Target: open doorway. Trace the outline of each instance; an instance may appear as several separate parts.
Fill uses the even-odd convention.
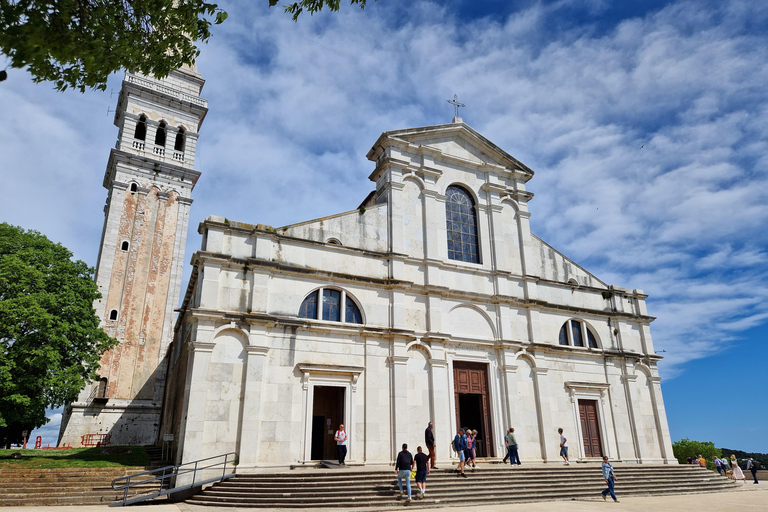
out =
[[[336,445],[334,435],[339,425],[344,422],[344,414],[345,388],[336,386],[315,386],[313,396],[312,432],[311,441],[311,460],[333,460],[337,458]]]
[[[477,457],[494,457],[490,415],[487,370],[487,364],[462,362],[453,363],[454,373],[454,387],[457,421],[459,427],[467,429],[477,430],[476,447]]]

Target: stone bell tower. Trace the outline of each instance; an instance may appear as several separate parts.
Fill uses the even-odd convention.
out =
[[[161,79],[128,72],[123,80],[114,122],[119,129],[116,147],[111,150],[103,184],[108,194],[95,280],[103,297],[93,304],[106,332],[120,341],[119,345],[104,354],[101,361],[100,380],[85,388],[76,401],[65,409],[58,443],[76,446],[102,441],[108,434],[110,444],[146,445],[156,443],[160,420],[166,368],[164,356],[173,334],[174,310],[178,304],[192,191],[200,175],[194,166],[198,132],[207,112],[207,101],[199,96],[205,82],[195,68],[184,67]]]

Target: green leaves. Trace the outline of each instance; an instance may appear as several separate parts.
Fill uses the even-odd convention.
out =
[[[226,14],[215,4],[199,0],[0,0],[0,50],[10,58],[12,68],[27,67],[35,82],[52,81],[60,91],[72,86],[83,92],[88,88],[105,89],[107,77],[122,68],[163,77],[184,64],[192,64],[199,53],[195,43],[207,41],[210,36],[208,16],[214,16],[217,24],[224,21]]]
[[[335,12],[339,10],[341,0],[302,0],[285,6],[285,12],[291,14],[294,21],[296,21],[301,13],[305,10],[311,15],[322,10],[326,6],[330,11]],[[350,0],[350,5],[358,4],[362,10],[365,7],[367,0]],[[270,7],[276,5],[280,0],[269,0]]]
[[[1,223],[0,228],[0,438],[15,436],[14,432],[39,426],[46,422],[45,408],[60,406],[74,400],[86,383],[96,379],[101,354],[118,343],[101,329],[92,304],[100,296],[93,280],[93,270],[81,261],[71,261],[72,253],[59,244],[55,244],[39,233]]]

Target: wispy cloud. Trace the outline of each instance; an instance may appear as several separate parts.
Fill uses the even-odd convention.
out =
[[[283,225],[354,208],[374,186],[366,179],[373,167],[364,156],[381,131],[447,122],[453,113],[444,100],[456,93],[468,106],[462,114],[466,122],[537,171],[528,187],[537,195],[531,203],[533,231],[605,281],[650,293],[649,313],[659,317],[652,327],[656,348],[667,350],[663,369],[667,377],[685,369],[685,362],[718,352],[745,329],[766,322],[768,191],[768,67],[764,58],[768,37],[752,28],[768,20],[766,8],[751,2],[678,2],[639,18],[627,19],[611,27],[581,24],[554,31],[548,28],[564,9],[579,8],[574,2],[535,3],[506,17],[460,20],[449,6],[428,2],[391,2],[361,12],[355,9],[305,18],[296,24],[278,10],[253,3],[231,2],[229,19],[204,49],[198,67],[208,80],[204,93],[211,107],[200,136],[198,166],[204,173],[195,192],[187,257],[200,246],[194,225],[210,213],[249,222]],[[4,158],[0,218],[44,231],[73,248],[78,256],[95,264],[105,195],[99,184],[114,135],[104,115],[116,100],[107,93],[56,94],[15,75],[0,100],[6,122],[0,124]],[[593,1],[590,13],[603,12],[606,3]]]

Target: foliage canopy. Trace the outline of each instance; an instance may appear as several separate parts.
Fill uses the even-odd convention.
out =
[[[698,457],[698,455],[702,455],[706,461],[709,469],[714,469],[713,458],[721,456],[721,450],[716,448],[713,442],[702,442],[690,440],[687,437],[673,443],[673,451],[674,455],[680,464],[687,464],[687,457]]]
[[[22,430],[31,430],[46,423],[46,408],[60,406],[75,400],[80,390],[89,382],[96,380],[101,354],[118,343],[102,330],[92,305],[100,295],[92,278],[94,270],[81,261],[72,261],[72,253],[39,233],[0,222],[0,441],[17,442]]]
[[[71,86],[84,92],[86,88],[105,89],[108,76],[122,68],[162,78],[186,63],[192,65],[200,52],[196,44],[208,42],[211,24],[221,24],[228,15],[214,3],[204,0],[0,0],[0,52],[8,56],[12,68],[28,68],[35,82],[52,81],[61,92]],[[341,0],[301,0],[285,6],[285,12],[292,14],[294,21],[304,11],[314,14],[326,7],[332,11],[338,11]],[[364,9],[367,0],[350,0]],[[7,71],[1,70],[0,82],[7,77]],[[271,7],[280,0],[268,0]]]

